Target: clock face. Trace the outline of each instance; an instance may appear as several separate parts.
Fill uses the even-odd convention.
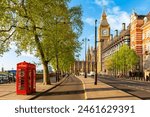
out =
[[[108,36],[108,29],[103,29],[102,32],[102,36]]]

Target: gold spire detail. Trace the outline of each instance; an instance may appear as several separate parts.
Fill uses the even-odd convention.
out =
[[[102,18],[101,16],[101,21],[100,25],[103,26],[108,26],[109,25],[107,19],[107,15],[105,9],[103,9]]]

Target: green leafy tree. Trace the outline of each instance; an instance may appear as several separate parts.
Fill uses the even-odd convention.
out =
[[[121,46],[123,47],[120,47],[119,51],[115,52],[112,56],[107,58],[105,62],[105,64],[108,70],[111,71],[115,72],[116,75],[118,71],[119,72],[122,72],[124,74],[128,73],[126,72],[132,69],[133,67],[134,69],[134,66],[138,64],[139,60],[139,58],[137,54],[136,54],[134,50],[130,49],[129,46],[125,45]]]
[[[113,59],[111,55],[110,57],[108,57],[105,61],[105,65],[108,71],[112,71],[114,69],[113,64]]]
[[[64,40],[67,39],[72,39],[76,40],[81,33],[82,31],[82,23],[81,18],[80,18],[82,14],[81,9],[80,7],[72,7],[70,10],[68,7],[68,2],[71,0],[19,0],[21,1],[15,0],[1,0],[0,3],[0,10],[1,8],[0,15],[2,16],[0,19],[0,37],[1,35],[0,46],[1,44],[0,53],[1,55],[10,49],[9,46],[11,42],[15,42],[17,49],[16,51],[19,55],[23,51],[29,52],[34,55],[38,57],[43,65],[43,71],[44,69],[43,78],[43,84],[51,84],[49,79],[48,76],[48,64],[54,57],[58,58],[59,53],[61,53],[61,46],[65,46]],[[70,25],[69,22],[73,22]]]
[[[56,71],[56,73],[67,67],[66,69],[68,69],[70,65],[69,66],[70,62],[69,61],[73,62],[74,58],[74,53],[80,50],[80,44],[77,39],[81,35],[82,31],[82,26],[83,24],[81,19],[82,13],[81,7],[79,6],[76,7],[72,7],[68,12],[69,12],[69,17],[67,17],[64,22],[63,18],[60,22],[61,23],[56,22],[56,28],[55,32],[56,36],[53,38],[56,38],[57,42],[56,40],[54,44],[54,47],[55,45],[53,54],[54,52],[55,57],[53,57],[51,64],[52,64]],[[59,77],[57,74],[56,75],[56,77]],[[61,35],[57,36],[59,35],[57,34],[63,34]],[[63,65],[64,65],[63,68],[62,65]],[[68,56],[69,54],[69,58]],[[65,62],[65,65],[64,64]],[[59,81],[59,78],[58,79]]]

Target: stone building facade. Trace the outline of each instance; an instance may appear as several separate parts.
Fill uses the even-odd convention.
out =
[[[108,21],[107,20],[107,15],[105,11],[103,11],[100,24],[98,28],[98,41],[97,46],[98,44],[97,53],[97,61],[98,73],[103,73],[108,74],[108,71],[105,65],[105,62],[107,58],[117,52],[122,45],[127,44],[131,49],[135,50],[135,51],[140,58],[139,65],[138,63],[137,68],[140,72],[144,72],[145,74],[146,75],[144,76],[149,75],[150,71],[150,13],[146,15],[138,15],[137,13],[133,12],[131,15],[130,19],[130,23],[127,27],[125,23],[122,23],[122,29],[119,33],[116,29],[114,36],[110,34],[110,28],[111,28]],[[86,71],[89,73],[91,71],[95,71],[95,67],[94,66],[95,62],[94,49],[92,48],[88,48],[87,57],[86,67]],[[79,70],[80,72],[84,72],[85,67],[85,61],[80,61],[79,64]],[[76,67],[78,63],[76,62]],[[115,71],[116,73],[117,75],[117,71]],[[78,68],[73,68],[76,69]]]
[[[102,73],[105,74],[110,74],[107,69],[106,65],[104,64],[107,62],[105,62],[109,56],[111,56],[118,51],[119,51],[120,47],[124,45],[125,44],[129,46],[130,46],[130,26],[127,27],[127,29],[125,23],[122,24],[122,29],[120,33],[119,34],[117,29],[115,32],[114,38],[113,36],[111,36],[111,40],[106,44],[102,51]],[[119,71],[113,71],[113,72],[115,75],[118,74]]]
[[[86,61],[87,59],[86,64],[86,72],[89,73],[90,73],[90,72],[95,70],[95,58],[94,51],[93,47],[91,47],[89,46],[86,56]],[[71,73],[80,74],[78,73],[85,72],[85,61],[76,60],[74,63],[75,64],[71,66]]]
[[[95,56],[94,52],[95,52],[93,48],[94,47],[89,47],[88,49],[87,56],[87,60],[86,58],[87,62],[87,73],[91,73],[90,72],[95,70],[95,65],[94,67],[95,63]]]
[[[133,12],[131,15],[130,23],[126,28],[126,24],[124,22],[122,25],[122,29],[120,33],[118,33],[118,30],[115,30],[115,34],[114,36],[110,35],[110,28],[109,23],[107,20],[107,16],[105,12],[105,10],[102,15],[101,22],[98,31],[98,42],[99,40],[98,46],[98,50],[97,54],[98,58],[98,70],[99,74],[101,72],[107,74],[108,74],[108,71],[105,65],[105,60],[114,53],[117,52],[122,45],[127,44],[131,49],[135,50],[135,51],[140,58],[139,64],[137,65],[137,69],[139,69],[139,71],[146,73],[144,74],[149,74],[150,72],[150,13],[146,15],[138,15],[137,13]],[[102,30],[106,29],[107,35],[106,37],[105,32],[105,31]],[[103,42],[101,41],[102,39],[103,41]]]
[[[118,33],[118,30],[115,30],[115,34],[114,36],[110,34],[110,26],[108,21],[107,20],[107,16],[105,11],[104,10],[101,18],[101,20],[98,30],[98,48],[97,52],[98,60],[98,73],[107,74],[108,74],[108,71],[106,67],[105,62],[108,57],[112,55],[119,50],[119,49],[123,44],[127,44],[130,45],[130,27],[129,25],[127,29],[125,23],[122,24],[122,29],[120,33]],[[116,72],[118,71],[113,71]]]
[[[70,73],[73,73],[77,75],[81,72],[84,72],[85,66],[85,61],[82,61],[76,60],[73,65],[70,66]]]
[[[148,76],[150,72],[150,13],[144,17],[144,23],[142,27],[141,26],[142,30],[142,38],[143,44],[142,42],[143,53],[142,51],[143,59],[143,70],[145,74],[145,78],[147,74]]]
[[[131,44],[130,45],[131,49],[135,50],[135,52],[139,55],[140,59],[139,64],[139,68],[137,68],[141,70],[139,71],[143,71],[143,65],[142,65],[143,63],[142,50],[143,52],[142,47],[142,30],[141,26],[142,27],[144,23],[144,20],[143,20],[145,16],[146,15],[138,15],[134,12],[131,16],[130,25],[131,23],[130,32],[130,40]]]
[[[138,14],[134,12],[131,16],[131,27],[130,31],[131,45],[130,45],[132,49],[134,49],[136,52],[140,57],[140,59],[139,68],[141,72],[144,72],[145,76],[150,73],[150,13],[149,13],[146,15],[138,15]]]

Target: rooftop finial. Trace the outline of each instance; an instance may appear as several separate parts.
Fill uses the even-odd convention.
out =
[[[105,9],[103,5],[102,17],[101,15],[101,21],[100,25],[103,26],[101,25],[105,26],[109,26],[107,19],[106,9],[105,11],[106,7]]]
[[[103,10],[102,17],[106,17],[107,16],[106,13],[106,5],[101,5],[103,6]]]

